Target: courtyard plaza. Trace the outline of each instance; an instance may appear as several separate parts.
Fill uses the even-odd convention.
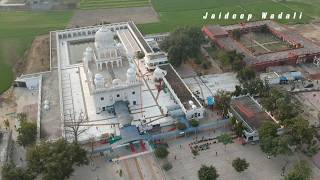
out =
[[[70,180],[143,180],[161,180],[165,179],[164,177],[164,173],[157,162],[153,154],[149,153],[144,155],[139,156],[121,160],[120,161],[112,162],[107,161],[101,156],[92,157],[89,165],[81,167],[76,167],[72,177],[71,176]],[[119,175],[120,171],[122,175]]]
[[[203,148],[203,150],[199,151],[199,155],[195,156],[191,153],[190,144],[203,139],[214,139],[222,133],[228,133],[228,129],[220,129],[213,131],[209,131],[188,137],[181,138],[168,142],[170,155],[168,157],[169,162],[171,162],[173,167],[170,171],[166,172],[166,178],[172,180],[184,179],[185,180],[191,180],[198,179],[197,173],[202,164],[210,166],[211,165],[215,167],[219,175],[219,179],[228,180],[278,180],[284,178],[281,175],[283,166],[285,169],[285,174],[287,174],[289,170],[296,161],[301,160],[307,160],[312,168],[314,179],[320,178],[320,170],[305,156],[299,153],[289,156],[280,155],[276,157],[272,157],[268,158],[266,154],[262,152],[258,144],[249,144],[243,145],[235,138],[234,143],[229,144],[225,147],[222,143],[213,143],[209,144],[209,148]],[[236,172],[232,166],[232,162],[236,157],[245,158],[250,165],[248,169],[241,173]]]

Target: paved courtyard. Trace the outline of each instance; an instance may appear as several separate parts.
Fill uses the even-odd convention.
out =
[[[93,158],[93,162],[90,166],[77,167],[73,175],[69,180],[163,180],[164,176],[163,172],[160,168],[159,164],[157,163],[153,154],[146,154],[140,156],[134,157],[116,162],[106,162],[103,158],[99,157]],[[120,178],[119,172],[122,171],[122,175]]]
[[[170,171],[166,173],[167,179],[174,180],[182,179],[187,180],[194,180],[198,179],[197,172],[202,164],[209,165],[213,165],[217,170],[220,176],[219,179],[228,180],[278,180],[282,178],[281,173],[282,167],[286,165],[286,174],[290,166],[298,159],[307,159],[302,155],[290,156],[288,157],[284,156],[272,157],[269,160],[266,155],[261,151],[258,144],[254,145],[248,144],[244,146],[237,143],[227,145],[226,152],[223,144],[219,143],[210,145],[210,149],[199,152],[199,155],[194,159],[190,151],[188,144],[193,141],[192,137],[187,138],[182,138],[175,141],[169,142],[169,149],[170,153],[168,158],[170,162],[172,162],[173,167]],[[250,166],[246,171],[240,174],[236,172],[232,166],[232,160],[238,157],[244,158],[249,162]],[[319,177],[320,173],[319,169],[317,168],[308,160],[312,167],[315,177]],[[210,137],[218,136],[219,132],[212,133],[211,131]],[[208,137],[208,133],[198,135],[198,138],[203,136]]]

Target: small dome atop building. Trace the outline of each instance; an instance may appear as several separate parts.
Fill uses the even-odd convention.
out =
[[[114,79],[112,82],[113,85],[116,86],[120,85],[121,84],[121,80],[119,79]]]
[[[91,47],[87,47],[86,49],[87,50],[85,51],[90,53],[91,52],[92,54],[93,50]]]
[[[155,68],[157,69],[155,69],[153,74],[155,79],[158,79],[156,80],[161,79],[166,75],[166,72],[158,67]]]
[[[105,82],[105,81],[104,77],[100,74],[95,74],[94,82],[97,89],[102,88],[104,88]]]
[[[135,70],[133,68],[128,68],[127,73],[127,74],[131,75],[135,75]]]
[[[137,81],[136,80],[136,73],[135,69],[131,67],[131,69],[130,67],[127,71],[127,81],[132,83],[133,82]]]

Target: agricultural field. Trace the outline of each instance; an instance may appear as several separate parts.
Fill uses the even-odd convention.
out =
[[[30,46],[35,36],[43,34],[47,34],[49,31],[64,28],[69,21],[73,13],[74,12],[68,11],[62,12],[0,12],[0,40],[1,38],[0,45],[0,94],[4,91],[9,88],[11,84],[14,77],[12,70],[13,65],[20,59],[23,58],[25,52]]]
[[[198,1],[190,0],[152,0],[152,4],[159,16],[161,22],[138,25],[144,34],[153,33],[166,32],[183,25],[193,25],[201,27],[206,24],[217,24],[226,25],[240,22],[243,20],[230,20],[220,19],[210,20],[212,19],[203,20],[202,17],[206,12],[218,14],[220,12],[225,13],[229,12],[238,14],[245,13],[251,13],[255,16],[253,20],[259,20],[261,17],[261,12],[267,11],[270,13],[290,13],[303,11],[303,16],[301,20],[298,19],[294,20],[280,20],[281,23],[291,24],[292,23],[307,23],[315,17],[320,16],[320,2],[317,0],[290,0],[285,1],[267,0],[223,0],[225,1],[217,0],[202,0]],[[319,4],[319,7],[314,5]]]
[[[80,3],[79,8],[85,10],[95,9],[114,8],[120,8],[135,7],[148,6],[150,5],[149,0],[81,0]]]
[[[289,0],[281,2],[281,4],[289,7],[298,11],[302,11],[306,13],[308,15],[314,17],[319,17],[320,15],[320,1],[318,0]]]

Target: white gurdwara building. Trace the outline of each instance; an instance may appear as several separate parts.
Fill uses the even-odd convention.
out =
[[[103,26],[96,32],[95,37],[94,48],[87,47],[83,54],[83,64],[86,76],[86,83],[88,83],[90,94],[94,97],[96,112],[98,114],[103,111],[115,112],[113,106],[117,101],[127,101],[131,105],[140,104],[140,90],[141,82],[137,78],[136,68],[131,55],[122,51],[119,45],[115,40],[118,35],[110,30],[111,29]]]

